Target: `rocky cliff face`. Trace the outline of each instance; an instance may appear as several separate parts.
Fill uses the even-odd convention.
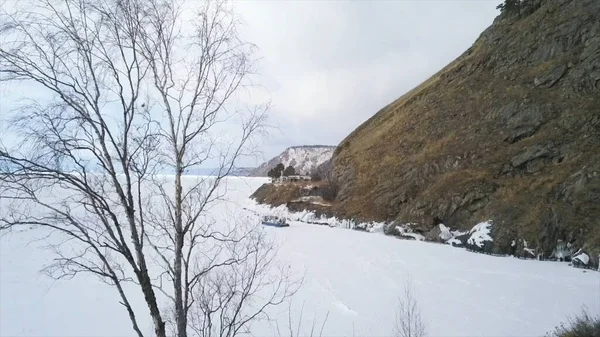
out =
[[[468,229],[480,221],[493,220],[493,252],[510,253],[523,248],[518,246],[524,239],[546,256],[550,255],[560,239],[589,250],[592,256],[598,256],[600,244],[600,0],[549,0],[536,1],[531,11],[518,15],[501,15],[478,39],[470,49],[427,81],[382,109],[341,142],[333,157],[333,170],[340,187],[336,208],[337,216],[365,220],[416,222],[426,231],[441,223],[457,228]]]
[[[279,155],[262,164],[257,168],[250,172],[249,176],[261,176],[266,177],[269,170],[273,168],[279,163],[283,163],[286,167],[290,165],[294,167],[297,173],[309,175],[320,165],[329,160],[330,160],[336,147],[335,146],[319,145],[306,145],[304,146],[295,146],[287,149]]]

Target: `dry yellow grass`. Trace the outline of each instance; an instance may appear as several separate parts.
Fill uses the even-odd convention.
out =
[[[519,235],[543,245],[556,236],[567,236],[577,231],[598,233],[600,228],[592,228],[593,216],[600,219],[600,206],[593,206],[595,179],[590,183],[582,196],[568,201],[555,199],[564,185],[574,184],[570,177],[583,168],[590,171],[600,170],[600,126],[589,127],[600,106],[600,86],[585,78],[591,65],[575,62],[564,77],[551,88],[535,87],[534,78],[547,76],[570,60],[579,60],[585,43],[577,38],[596,30],[600,34],[599,4],[591,0],[580,0],[561,7],[557,2],[548,1],[538,10],[525,19],[500,20],[485,32],[470,50],[421,84],[382,109],[342,141],[334,157],[334,170],[342,179],[341,201],[336,210],[343,216],[377,220],[393,220],[430,223],[433,217],[439,217],[450,225],[469,226],[480,217],[496,217],[503,225],[502,232]],[[435,205],[448,203],[447,196],[467,197],[474,190],[491,200],[487,204],[474,197],[474,203],[486,204],[478,210],[479,205],[464,206],[475,210],[449,214]],[[511,159],[536,146],[550,148],[548,156],[531,160],[531,166],[510,168]],[[506,143],[505,138],[522,128],[533,127],[534,132],[513,143]],[[579,235],[577,239],[581,243],[588,239]],[[559,212],[559,216],[552,218],[551,212]],[[555,221],[548,228],[547,221]],[[502,171],[508,166],[509,172]]]

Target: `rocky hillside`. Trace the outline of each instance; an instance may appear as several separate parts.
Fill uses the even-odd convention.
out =
[[[278,164],[283,163],[286,167],[292,165],[299,174],[309,174],[317,168],[317,167],[330,159],[336,147],[335,146],[319,145],[309,145],[307,146],[296,146],[288,148],[283,152],[281,154],[262,164],[251,172],[250,172],[249,176],[267,176],[267,172]]]
[[[481,221],[492,220],[494,243],[489,249],[497,253],[511,253],[523,249],[524,240],[539,253],[549,258],[560,239],[572,243],[574,247],[585,248],[595,260],[600,252],[600,0],[534,0],[525,12],[501,14],[466,52],[428,80],[382,109],[341,142],[333,157],[333,171],[340,188],[336,208],[337,215],[344,218],[418,223],[425,232],[441,223],[454,228],[469,229]]]

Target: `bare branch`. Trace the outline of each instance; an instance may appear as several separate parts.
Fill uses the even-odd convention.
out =
[[[417,300],[414,296],[412,284],[408,278],[404,286],[404,291],[403,295],[399,300],[398,308],[396,314],[396,318],[394,328],[394,335],[397,337],[422,337],[426,336],[426,331],[425,326],[422,320],[420,311]]]
[[[255,154],[255,139],[263,135],[269,106],[243,107],[235,101],[237,91],[252,83],[254,46],[240,40],[238,33],[239,22],[226,1],[204,1],[187,23],[183,18],[183,2],[176,0],[23,0],[15,8],[0,9],[0,81],[28,86],[45,96],[24,98],[10,114],[9,126],[17,138],[13,147],[0,147],[0,196],[4,205],[0,213],[0,230],[4,233],[22,229],[42,230],[56,259],[45,271],[54,278],[69,278],[89,272],[116,289],[138,336],[142,335],[122,283],[132,282],[144,297],[158,337],[166,336],[167,323],[178,337],[186,337],[189,331],[205,336],[231,336],[246,332],[251,321],[264,318],[268,307],[280,304],[296,290],[286,270],[275,267],[273,246],[253,227],[209,216],[213,204],[226,202],[227,179],[242,158]],[[206,163],[216,165],[215,176],[192,181],[183,174]],[[168,320],[160,309],[167,307],[174,317]],[[160,176],[167,171],[174,176]]]

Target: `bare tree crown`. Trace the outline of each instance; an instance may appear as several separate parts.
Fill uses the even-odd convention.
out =
[[[418,303],[417,298],[415,297],[412,283],[409,278],[404,285],[404,291],[399,299],[394,326],[394,337],[426,337],[426,329],[421,316],[421,312]]]
[[[205,1],[189,15],[188,2],[172,0],[20,0],[14,8],[0,10],[0,83],[14,83],[44,95],[25,98],[10,116],[10,134],[15,137],[15,146],[0,145],[0,193],[4,207],[0,215],[0,230],[7,231],[24,226],[42,229],[59,238],[54,246],[57,257],[47,271],[54,277],[71,277],[82,272],[91,273],[115,287],[138,336],[145,335],[138,323],[139,312],[132,307],[123,283],[134,282],[143,295],[157,336],[166,336],[170,328],[175,336],[233,336],[247,331],[250,322],[263,316],[267,307],[281,303],[293,292],[285,269],[273,274],[273,245],[255,229],[234,221],[226,226],[207,216],[208,207],[225,196],[224,180],[242,157],[253,154],[254,139],[263,133],[268,106],[241,107],[237,100],[240,90],[251,83],[254,46],[239,40],[238,22],[227,1]],[[211,178],[186,179],[184,173],[209,161],[218,167]],[[158,175],[165,172],[174,174],[166,178]],[[260,293],[260,301],[252,300]]]

